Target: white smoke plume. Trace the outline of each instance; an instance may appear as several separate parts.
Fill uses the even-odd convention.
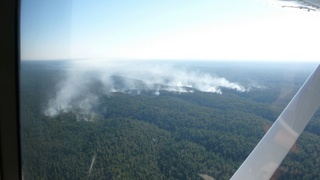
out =
[[[45,111],[45,115],[50,116],[55,116],[62,112],[67,112],[78,109],[83,113],[90,112],[91,109],[98,100],[99,96],[103,94],[109,94],[113,92],[135,93],[139,94],[143,91],[151,91],[156,95],[160,95],[160,91],[167,91],[181,93],[190,93],[198,91],[222,94],[221,88],[226,88],[244,92],[248,90],[243,86],[237,83],[229,81],[222,77],[216,77],[211,74],[201,72],[197,70],[166,63],[136,62],[111,62],[97,61],[81,60],[70,62],[67,72],[67,78],[62,81],[58,84],[58,90],[53,98],[49,100],[47,109]]]

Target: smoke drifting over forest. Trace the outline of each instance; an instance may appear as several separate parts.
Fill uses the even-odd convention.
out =
[[[66,72],[66,77],[56,85],[57,91],[53,97],[49,101],[44,114],[48,116],[55,116],[62,112],[68,112],[76,109],[83,113],[90,112],[91,108],[97,103],[100,95],[111,95],[115,92],[119,92],[135,94],[139,94],[145,92],[150,92],[157,96],[161,95],[161,91],[166,91],[180,93],[190,93],[197,91],[222,94],[222,88],[233,89],[240,92],[248,91],[248,89],[236,82],[231,82],[225,78],[202,72],[198,69],[194,69],[166,63],[136,62],[119,62],[87,61],[79,61],[69,62]]]

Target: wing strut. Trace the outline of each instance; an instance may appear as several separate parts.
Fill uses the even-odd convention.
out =
[[[295,142],[318,108],[320,104],[320,64],[307,80],[287,106],[269,130],[239,168],[232,177],[231,179],[244,179],[248,180],[255,179],[270,179]]]

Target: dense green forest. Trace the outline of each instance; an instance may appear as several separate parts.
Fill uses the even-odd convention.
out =
[[[22,170],[24,179],[201,179],[200,175],[205,174],[217,179],[229,179],[245,159],[279,115],[311,71],[299,71],[295,76],[289,75],[289,71],[272,67],[260,69],[245,67],[226,73],[226,67],[203,67],[203,71],[213,71],[230,79],[240,82],[250,79],[254,79],[264,85],[263,89],[256,88],[246,92],[240,92],[230,89],[222,89],[222,94],[195,91],[191,93],[180,93],[160,91],[160,96],[145,90],[137,94],[123,92],[103,93],[99,94],[98,102],[91,109],[90,113],[84,112],[79,109],[68,111],[62,111],[57,116],[46,116],[44,112],[50,98],[54,96],[60,81],[66,77],[66,69],[47,66],[47,62],[21,62],[21,81],[20,85],[21,93],[21,136]],[[317,112],[275,174],[274,179],[316,179],[320,177],[320,111]],[[89,87],[96,91],[97,87]],[[240,79],[239,75],[246,79]]]

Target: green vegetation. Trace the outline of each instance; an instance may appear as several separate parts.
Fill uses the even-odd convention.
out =
[[[201,179],[200,174],[206,174],[217,179],[229,179],[255,146],[294,94],[302,80],[300,75],[293,85],[277,74],[277,78],[259,74],[269,88],[264,90],[254,89],[249,92],[240,93],[233,90],[224,90],[222,95],[202,92],[186,93],[179,94],[161,91],[159,97],[147,92],[134,95],[121,92],[101,95],[98,103],[92,110],[92,119],[88,121],[79,118],[80,110],[62,112],[54,117],[45,116],[43,112],[50,97],[54,96],[56,85],[66,74],[64,70],[43,68],[43,64],[28,62],[23,62],[21,70],[21,122],[22,152],[22,171],[25,179]],[[319,177],[320,159],[320,112],[319,110],[281,166],[274,176],[280,179],[315,179]],[[283,95],[283,89],[288,89],[287,93]]]

